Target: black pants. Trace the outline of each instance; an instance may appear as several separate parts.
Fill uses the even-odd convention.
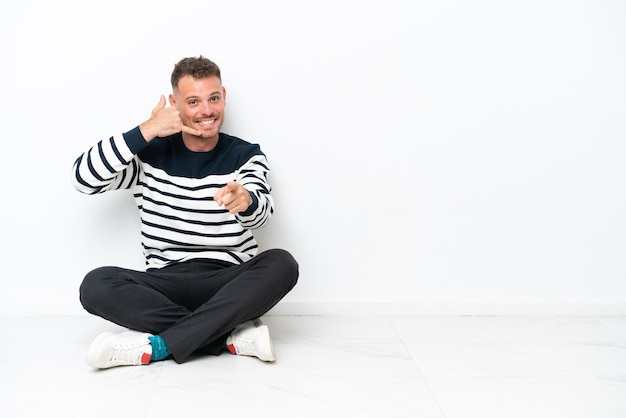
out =
[[[262,316],[281,300],[295,285],[299,275],[297,261],[287,252],[278,248],[260,253],[246,263],[227,267],[208,261],[189,261],[162,268],[144,272],[116,267],[100,267],[87,274],[80,287],[80,299],[84,308],[91,313],[128,328],[161,336],[170,350],[175,361],[182,364],[193,352],[200,351],[216,355],[220,353],[226,337],[238,324]]]

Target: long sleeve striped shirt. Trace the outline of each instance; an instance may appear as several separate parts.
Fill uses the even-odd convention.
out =
[[[72,183],[79,192],[93,194],[122,189],[131,190],[141,218],[141,239],[147,269],[161,268],[169,264],[195,259],[204,259],[229,264],[240,264],[254,257],[258,251],[258,245],[251,231],[266,224],[273,212],[273,203],[268,182],[269,169],[266,158],[258,145],[249,143],[239,138],[221,133],[216,147],[208,152],[192,152],[185,147],[180,133],[164,138],[156,138],[149,142],[144,139],[138,127],[127,132],[101,141],[77,158],[73,167]],[[251,193],[253,203],[246,211],[233,215],[214,201],[213,195],[230,181],[236,181]]]

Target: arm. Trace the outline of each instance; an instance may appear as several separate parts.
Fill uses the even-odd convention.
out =
[[[129,188],[136,182],[139,175],[139,166],[134,158],[135,154],[147,144],[138,127],[124,134],[115,136],[101,141],[77,158],[73,166],[72,175],[72,184],[78,191],[88,194],[94,194],[117,189]]]
[[[223,206],[231,213],[235,215],[242,226],[251,229],[259,228],[265,225],[269,220],[273,213],[273,199],[270,193],[271,189],[267,180],[269,170],[265,156],[261,154],[252,157],[242,166],[238,173],[236,181],[230,182],[225,186],[218,190],[214,197],[219,206]]]
[[[179,112],[175,107],[165,107],[165,97],[161,96],[158,105],[152,110],[150,118],[132,130],[121,135],[112,137],[107,141],[101,141],[80,156],[74,163],[72,183],[77,190],[89,194],[101,193],[110,190],[129,188],[136,183],[139,173],[138,161],[134,158],[137,153],[147,146],[150,141],[157,137],[164,137],[182,131],[194,134],[200,134],[195,130],[183,125]]]

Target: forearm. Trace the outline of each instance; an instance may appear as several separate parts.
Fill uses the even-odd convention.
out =
[[[72,168],[72,184],[78,191],[88,194],[93,194],[115,189],[128,188],[135,182],[138,174],[138,167],[134,159],[136,153],[145,143],[137,127],[125,134],[114,136],[106,140],[101,141],[77,158]]]
[[[252,229],[260,228],[266,224],[272,216],[274,203],[271,193],[271,188],[268,182],[269,169],[263,156],[257,156],[249,161],[240,171],[237,181],[251,194],[252,202],[246,210],[237,214],[237,218],[242,225],[247,228]]]

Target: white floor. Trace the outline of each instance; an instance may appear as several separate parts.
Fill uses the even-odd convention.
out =
[[[0,318],[0,417],[134,417],[383,417],[510,418],[515,417],[626,418],[626,317],[382,317],[270,316],[263,319],[272,332],[278,361],[270,365],[253,358],[225,354],[218,357],[198,357],[182,365],[167,361],[144,366],[118,368],[101,371],[91,370],[83,361],[91,339],[100,332],[120,329],[92,316],[68,317]]]

